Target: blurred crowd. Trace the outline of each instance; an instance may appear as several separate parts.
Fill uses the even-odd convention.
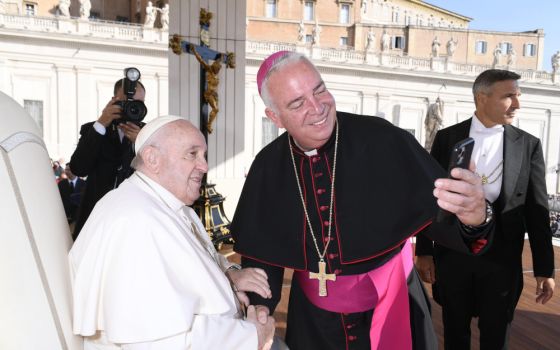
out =
[[[65,163],[62,158],[54,162],[51,158],[51,162],[54,176],[61,198],[67,219],[69,224],[73,224],[77,217],[80,205],[82,195],[86,186],[86,181],[72,173],[69,165]]]
[[[551,231],[553,236],[560,239],[560,232],[559,228],[560,222],[560,193],[556,193],[558,194],[553,194],[549,195],[550,220]]]

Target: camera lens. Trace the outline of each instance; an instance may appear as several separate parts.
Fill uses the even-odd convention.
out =
[[[127,101],[126,105],[123,109],[123,113],[126,118],[131,121],[138,122],[143,120],[147,113],[147,108],[143,102],[136,100],[131,101]]]

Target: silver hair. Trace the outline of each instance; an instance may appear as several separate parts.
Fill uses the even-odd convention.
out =
[[[268,71],[261,84],[261,97],[266,107],[271,109],[276,113],[276,107],[270,96],[268,88],[268,80],[272,73],[287,65],[301,60],[306,62],[314,67],[313,63],[304,55],[300,53],[294,52],[289,52],[275,61]]]

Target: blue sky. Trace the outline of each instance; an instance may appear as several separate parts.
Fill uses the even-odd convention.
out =
[[[560,49],[560,0],[529,1],[525,0],[424,0],[426,2],[474,19],[469,24],[469,29],[476,29],[518,32],[539,29],[543,29],[545,34],[544,45],[543,69],[551,72],[551,56]]]

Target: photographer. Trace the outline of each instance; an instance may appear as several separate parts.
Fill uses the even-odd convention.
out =
[[[126,76],[115,83],[113,97],[104,108],[100,117],[94,122],[90,122],[81,126],[79,142],[70,160],[70,167],[73,173],[81,177],[87,176],[87,185],[81,201],[73,234],[74,241],[98,200],[111,190],[119,186],[121,182],[130,176],[133,172],[130,164],[135,155],[133,145],[140,128],[145,124],[141,122],[147,112],[144,103],[145,95],[145,88],[138,80],[140,76],[139,72],[134,68],[125,69],[125,75],[133,69],[137,75],[130,76],[133,80]]]

